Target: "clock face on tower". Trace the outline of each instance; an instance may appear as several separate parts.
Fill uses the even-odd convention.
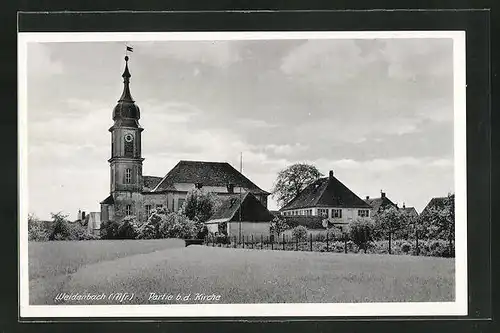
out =
[[[133,140],[133,135],[131,134],[126,134],[125,137],[125,141],[128,142],[132,142]]]

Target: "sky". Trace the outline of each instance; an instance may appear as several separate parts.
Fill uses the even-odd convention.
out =
[[[134,49],[130,55],[131,93],[141,111],[143,170],[144,175],[164,176],[181,160],[226,161],[239,170],[241,152],[243,156],[243,173],[262,189],[270,191],[279,171],[294,163],[308,163],[316,166],[325,176],[332,169],[336,177],[360,197],[379,197],[382,189],[395,204],[413,206],[420,212],[432,197],[445,195],[454,191],[453,138],[453,40],[433,38],[403,39],[256,40],[129,42]],[[43,219],[50,219],[50,213],[62,211],[74,219],[78,210],[99,211],[99,203],[109,195],[110,127],[113,123],[112,111],[122,92],[125,48],[123,42],[65,42],[61,43],[29,43],[27,56],[28,138],[28,185],[29,211]],[[277,209],[276,202],[270,197],[268,209]]]

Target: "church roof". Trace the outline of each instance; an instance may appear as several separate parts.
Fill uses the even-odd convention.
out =
[[[163,178],[162,177],[152,176],[143,176],[144,190],[151,190],[155,188]]]
[[[240,186],[255,194],[270,194],[261,189],[242,174],[226,162],[185,161],[181,160],[162,180],[153,191],[154,192],[172,189],[175,183],[189,183],[200,184],[204,186],[226,186],[231,185],[236,186]]]
[[[112,195],[109,195],[107,198],[100,202],[100,204],[114,204],[114,200]]]
[[[206,223],[219,223],[235,221],[240,221],[261,222],[270,222],[274,217],[267,208],[263,206],[261,202],[250,192],[246,192],[241,195],[241,201],[240,199],[240,195],[234,195],[223,198],[222,204],[219,207]],[[239,214],[241,209],[241,215]]]
[[[291,201],[282,208],[281,211],[285,210],[318,207],[334,207],[357,208],[371,208],[370,206],[355,194],[341,182],[337,178],[333,176],[333,172],[331,172],[329,177],[320,178],[308,186]]]

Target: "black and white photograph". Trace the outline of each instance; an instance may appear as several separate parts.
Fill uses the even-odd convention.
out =
[[[274,316],[467,315],[467,249],[465,131],[465,35],[463,31],[288,32],[69,33],[19,33],[20,273],[21,315],[42,317],[197,316]]]

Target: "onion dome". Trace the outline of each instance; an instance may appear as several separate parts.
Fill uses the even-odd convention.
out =
[[[113,120],[115,121],[114,126],[118,126],[133,127],[137,128],[140,127],[138,121],[140,118],[140,110],[131,96],[129,84],[131,75],[128,68],[128,63],[129,57],[125,55],[125,60],[126,62],[124,71],[122,75],[124,79],[124,85],[123,92],[118,102],[113,111]]]

